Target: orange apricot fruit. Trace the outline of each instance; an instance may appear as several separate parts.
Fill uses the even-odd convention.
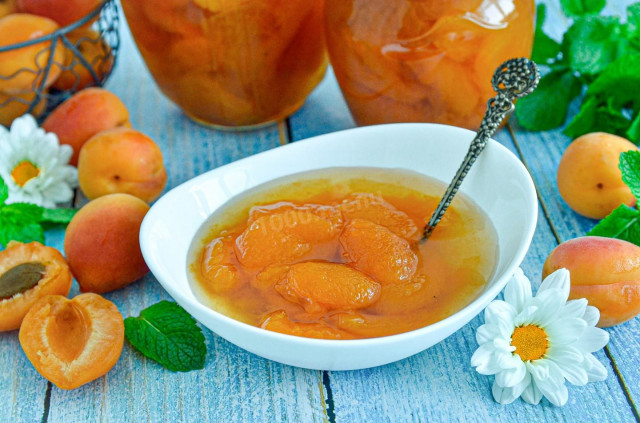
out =
[[[24,317],[36,301],[42,297],[51,294],[68,295],[72,282],[72,275],[66,262],[62,255],[54,248],[45,246],[37,242],[25,243],[10,241],[5,250],[0,251],[0,331],[8,331],[18,329]]]
[[[154,201],[164,190],[167,180],[167,175],[163,162],[162,152],[152,139],[137,130],[126,128],[115,128],[98,133],[93,137],[82,147],[78,161],[78,179],[80,187],[86,196],[91,199],[114,193],[125,193],[133,195],[148,203]]]
[[[34,87],[40,84],[44,75],[44,70],[50,58],[51,41],[44,41],[23,47],[2,52],[0,58],[0,91],[6,93],[23,93],[33,91]],[[57,23],[44,17],[21,13],[7,15],[0,19],[0,47],[6,46],[39,38],[55,31],[59,28]],[[53,65],[50,69],[43,87],[49,87],[59,75],[61,70],[57,64],[63,64],[65,56],[64,48],[55,48],[53,54]]]
[[[353,336],[333,328],[323,321],[313,322],[298,322],[292,321],[284,310],[279,310],[269,314],[265,317],[260,325],[261,328],[280,333],[308,338],[327,339],[352,339]]]
[[[340,237],[340,241],[345,259],[353,264],[355,268],[368,275],[378,282],[384,285],[409,281],[416,273],[418,264],[418,258],[408,242],[395,234],[385,227],[363,219],[354,219],[346,225]]]
[[[286,277],[275,285],[275,289],[286,299],[292,302],[300,304],[308,313],[324,312],[328,310],[352,310],[366,307],[372,304],[379,298],[381,290],[380,284],[364,274],[344,264],[321,262],[304,262],[290,266]]]
[[[311,243],[319,243],[331,240],[338,235],[342,227],[342,218],[339,212],[331,207],[322,207],[304,206],[298,207],[285,205],[277,208],[270,212],[263,211],[253,211],[251,215],[253,220],[245,230],[236,240],[235,249],[238,260],[245,266],[252,268],[262,268],[269,265],[284,264],[302,257],[312,249]]]
[[[53,88],[63,91],[68,90],[80,90],[87,87],[97,85],[107,74],[111,72],[115,62],[115,57],[110,47],[101,37],[101,33],[89,28],[80,28],[73,31],[67,35],[68,40],[72,43],[82,56],[86,63],[84,63],[70,51],[67,52],[63,70],[60,75],[53,84]],[[96,74],[97,80],[95,80],[92,72]]]
[[[143,277],[149,270],[142,256],[139,243],[139,231],[143,219],[149,209],[148,204],[138,198],[128,194],[110,194],[91,201],[79,210],[68,225],[64,242],[64,249],[71,270],[83,292],[103,293],[122,288]]]
[[[100,5],[101,0],[17,0],[17,4],[20,11],[36,15],[44,16],[53,20],[62,26],[66,26],[81,19]]]
[[[23,115],[28,111],[30,106],[36,99],[36,93],[32,92],[19,94],[12,94],[8,95],[0,92],[0,125],[9,127],[13,121],[15,119]],[[41,96],[35,107],[31,110],[30,114],[37,118],[41,116],[46,110],[47,100],[45,96]]]
[[[631,319],[640,313],[640,248],[634,244],[618,239],[590,236],[586,236],[564,242],[556,247],[549,255],[544,264],[543,278],[561,268],[567,268],[570,272],[571,284],[569,299],[586,298],[590,304],[600,309],[600,319],[597,326],[602,327],[610,327]]]
[[[86,293],[77,296],[71,300],[59,295],[48,295],[36,302],[26,315],[19,333],[19,341],[27,357],[40,374],[59,388],[68,390],[77,388],[106,374],[116,363],[120,357],[124,341],[124,326],[123,317],[113,303],[96,294]]]
[[[6,16],[17,12],[18,11],[17,7],[16,2],[15,0],[0,0],[0,18],[2,18]]]
[[[582,136],[573,141],[564,152],[558,166],[557,175],[558,188],[561,196],[571,209],[584,216],[595,219],[602,219],[621,204],[633,206],[636,201],[630,190],[622,180],[621,172],[618,166],[620,153],[632,150],[637,152],[637,147],[629,141],[621,137],[605,133],[591,133]]]
[[[227,292],[234,288],[240,281],[238,271],[234,265],[229,262],[228,252],[232,253],[233,249],[232,245],[233,241],[229,238],[216,238],[209,243],[203,251],[200,268],[206,287],[215,293]]]
[[[130,127],[129,113],[126,107],[116,95],[102,88],[92,87],[79,91],[57,107],[52,112],[42,124],[43,129],[48,132],[56,133],[61,144],[70,145],[74,151],[69,163],[77,166],[80,149],[90,138],[102,131],[121,126]]]
[[[407,239],[412,239],[420,236],[419,231],[414,221],[405,213],[397,209],[381,197],[371,194],[362,193],[358,194],[354,194],[337,206],[342,213],[345,219],[364,219],[385,227],[400,237]]]

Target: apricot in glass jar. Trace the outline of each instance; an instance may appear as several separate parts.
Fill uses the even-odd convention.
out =
[[[486,101],[495,95],[490,80],[495,69],[508,58],[530,56],[534,34],[534,0],[456,0],[446,1],[424,0],[325,0],[325,26],[327,45],[333,68],[347,103],[356,122],[361,125],[397,122],[435,122],[476,129],[486,109]]]
[[[42,298],[34,304],[25,317],[19,332],[19,341],[27,357],[40,374],[61,389],[74,389],[107,373],[115,364],[120,357],[124,341],[124,324],[122,316],[113,303],[96,294],[87,293],[79,295],[71,300],[59,295],[50,295]]]
[[[133,36],[149,70],[162,92],[180,107],[195,121],[218,127],[251,127],[275,121],[289,115],[300,107],[307,96],[323,77],[327,66],[322,23],[323,0],[254,0],[232,1],[208,0],[171,0],[155,1],[123,0],[122,6]]]
[[[24,317],[35,302],[41,297],[52,294],[68,295],[72,282],[72,276],[68,266],[62,255],[54,248],[45,246],[37,242],[25,243],[10,241],[5,250],[0,251],[0,331],[8,331],[18,329]]]

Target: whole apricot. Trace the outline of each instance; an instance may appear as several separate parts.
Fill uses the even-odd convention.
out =
[[[67,35],[68,39],[80,53],[84,61],[81,61],[71,50],[67,53],[63,71],[53,84],[53,88],[64,91],[67,90],[80,90],[86,87],[96,85],[113,69],[115,58],[110,46],[101,38],[101,33],[89,28],[80,28],[73,31]],[[94,79],[94,74],[97,79]]]
[[[10,126],[14,119],[23,115],[28,111],[31,103],[36,100],[36,93],[34,92],[19,94],[15,94],[7,95],[0,92],[0,125],[8,127]],[[31,110],[30,114],[37,118],[43,114],[46,110],[47,100],[45,96],[41,96],[35,107]]]
[[[17,4],[20,11],[36,15],[44,16],[53,20],[62,26],[66,26],[79,20],[100,5],[101,0],[17,0]]]
[[[25,244],[11,240],[4,251],[0,251],[0,332],[14,330],[19,328],[24,317],[35,302],[42,297],[51,294],[68,295],[72,282],[72,276],[68,266],[62,255],[54,248],[45,246],[37,242],[33,242]]]
[[[0,18],[4,17],[10,14],[16,13],[18,10],[17,11],[17,6],[15,0],[0,0]]]
[[[91,199],[113,193],[127,193],[135,196],[149,203],[156,199],[162,192],[167,182],[167,175],[164,167],[162,154],[159,148],[149,137],[138,131],[126,128],[117,128],[104,131],[91,138],[82,148],[78,162],[78,178],[80,187],[87,197]]]
[[[599,327],[609,327],[627,321],[640,313],[640,247],[626,241],[610,238],[587,236],[566,241],[555,248],[550,254],[544,264],[543,273],[543,278],[560,268],[567,268],[571,275],[571,282],[570,299],[586,298],[590,305],[597,307],[600,311]]]
[[[19,341],[27,357],[40,374],[61,389],[74,389],[107,373],[116,363],[120,357],[124,341],[124,324],[122,316],[115,305],[97,294],[88,293],[79,295],[71,300],[59,295],[50,295],[42,298],[34,304],[25,317],[19,333]]]
[[[69,163],[77,166],[80,149],[90,138],[102,131],[121,126],[130,126],[129,113],[126,107],[116,95],[104,89],[91,87],[78,92],[57,107],[42,124],[43,129],[48,132],[56,133],[61,144],[70,145],[74,151]]]
[[[44,41],[23,47],[6,51],[0,53],[0,91],[7,93],[23,93],[33,91],[33,87],[41,82],[44,75],[44,71],[50,58],[51,41]],[[0,19],[0,47],[6,46],[35,39],[51,33],[59,28],[57,23],[45,17],[21,13],[7,15]],[[52,60],[55,65],[51,65],[44,87],[50,86],[60,74],[61,69],[58,65],[64,62],[65,54],[64,49],[55,47]]]
[[[149,208],[145,202],[129,194],[110,194],[91,201],[77,212],[68,226],[64,242],[64,249],[71,270],[83,292],[103,293],[122,288],[141,278],[148,272],[148,268],[142,256],[139,243],[139,232],[142,221]]]
[[[572,142],[565,151],[559,163],[557,174],[557,181],[560,194],[566,203],[575,211],[584,216],[595,219],[602,219],[621,204],[634,205],[635,199],[630,190],[623,182],[621,172],[619,168],[619,157],[622,152],[638,149],[635,145],[622,137],[605,133],[591,133],[581,136]]]

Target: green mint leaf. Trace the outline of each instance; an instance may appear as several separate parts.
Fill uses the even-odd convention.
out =
[[[79,209],[67,208],[48,209],[44,208],[41,220],[42,224],[43,223],[59,224],[64,225],[68,224],[75,215]]]
[[[591,14],[597,14],[603,9],[606,4],[606,0],[560,0],[561,5],[565,14],[569,16],[581,16]]]
[[[607,99],[601,102],[595,97],[587,97],[583,102],[579,112],[568,125],[564,130],[564,134],[573,138],[592,132],[605,132],[621,136],[625,136],[631,122],[622,112],[621,108],[616,108],[612,103],[611,99]]]
[[[35,204],[27,203],[12,203],[7,205],[6,205],[0,209],[0,214],[18,224],[27,223],[39,223],[43,214],[43,208]]]
[[[581,89],[581,84],[578,79],[567,70],[558,70],[550,73],[542,78],[536,90],[528,96],[523,98],[518,101],[516,109],[516,114],[519,124],[526,129],[534,131],[550,130],[563,124],[566,118],[568,108],[571,100],[579,94]]]
[[[0,207],[3,205],[8,198],[9,193],[8,191],[8,187],[5,182],[4,180],[0,175]]]
[[[134,347],[147,357],[159,363],[170,370],[184,372],[203,368],[207,351],[203,334],[193,318],[184,309],[174,302],[162,301],[147,308],[141,312],[139,317],[129,317],[125,319],[125,336]]]
[[[590,236],[600,236],[624,240],[640,246],[640,211],[631,208],[622,204],[601,221],[586,234]]]
[[[619,165],[622,175],[622,180],[630,189],[633,195],[638,199],[640,199],[640,151],[635,150],[620,153]]]
[[[560,44],[548,36],[542,29],[546,14],[546,6],[543,4],[538,4],[536,11],[536,27],[534,43],[532,55],[532,60],[537,63],[544,64],[557,57],[560,52]]]
[[[592,82],[587,91],[587,96],[595,96],[608,99],[615,106],[621,108],[626,106],[630,103],[640,103],[640,70],[640,54],[630,54],[621,57],[606,67],[598,77]]]
[[[563,57],[572,70],[576,71],[583,75],[596,75],[620,56],[619,45],[622,36],[618,18],[614,17],[588,16],[577,19],[564,35],[562,46]]]
[[[628,6],[627,11],[627,26],[628,34],[632,35],[637,35],[640,31],[640,2],[632,4]],[[637,37],[633,37],[636,41],[637,41]]]
[[[636,115],[631,124],[631,125],[626,132],[626,137],[632,142],[636,144],[640,144],[640,113],[636,113]]]
[[[27,243],[26,242],[36,241],[44,244],[44,229],[36,222],[27,222],[19,223],[0,215],[0,244],[6,247],[11,240]]]

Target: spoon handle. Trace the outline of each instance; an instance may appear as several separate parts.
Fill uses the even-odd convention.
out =
[[[514,100],[529,94],[535,89],[539,81],[539,72],[534,62],[523,57],[506,61],[497,68],[492,78],[492,85],[497,95],[487,101],[487,109],[477,133],[470,145],[469,150],[431,218],[424,228],[423,232],[422,241],[426,240],[431,234],[449,206],[458,190],[463,180],[467,175],[475,161],[481,154],[490,138],[495,132],[505,117],[512,113],[515,108]]]

